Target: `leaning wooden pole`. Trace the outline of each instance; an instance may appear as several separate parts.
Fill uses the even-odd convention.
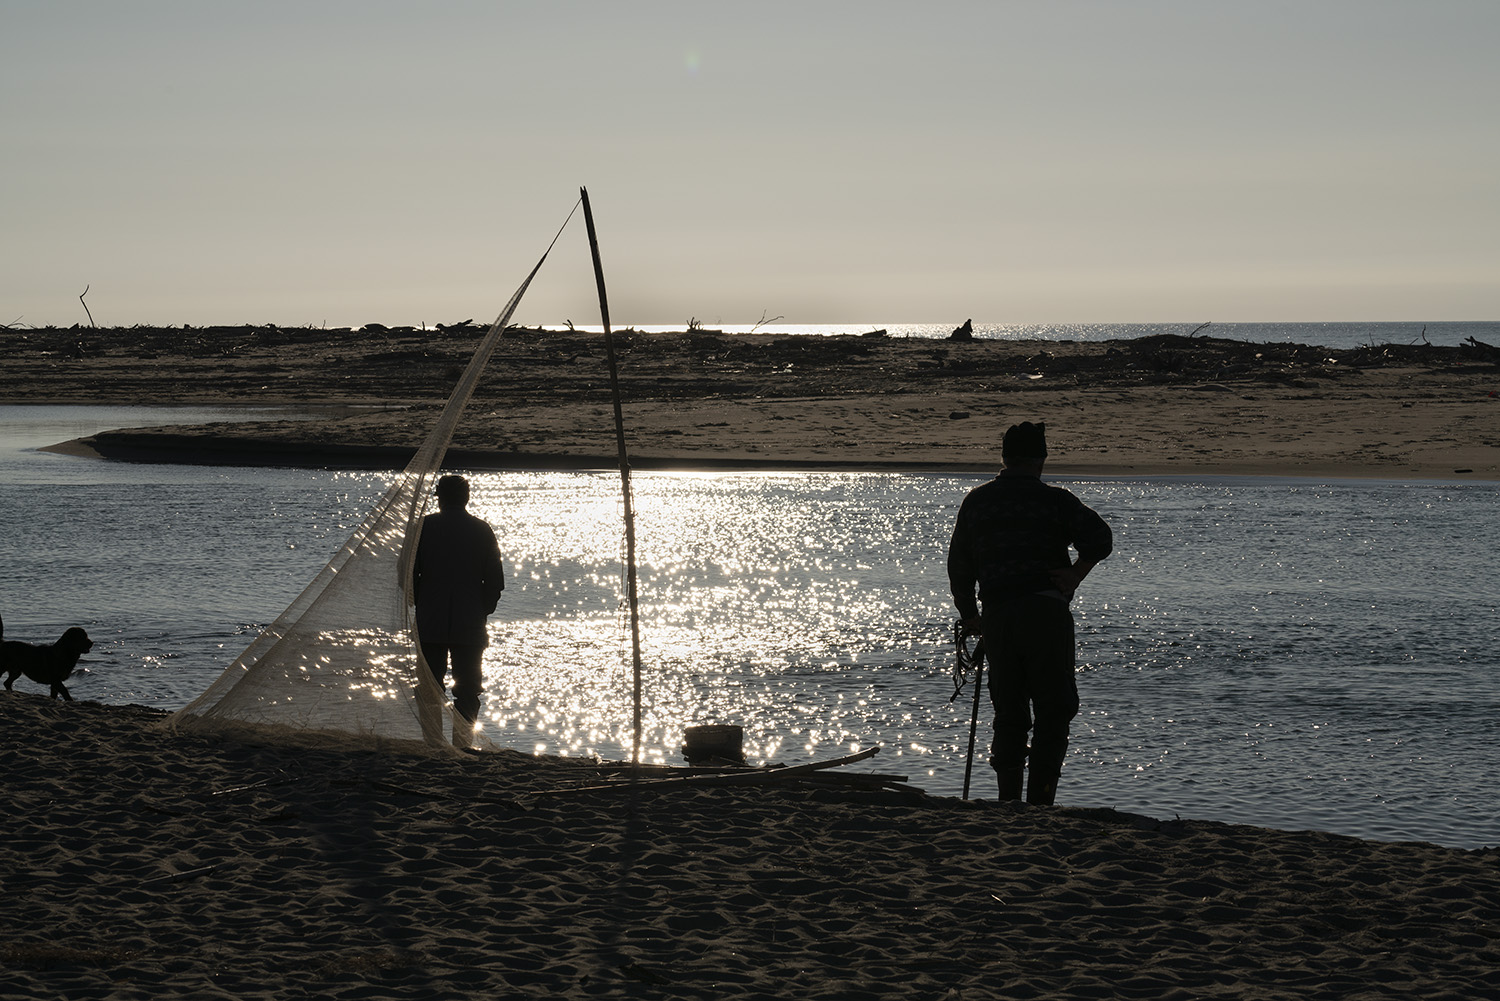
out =
[[[642,728],[642,660],[640,639],[634,522],[629,462],[625,438],[618,370],[609,316],[606,290],[593,217],[586,188],[580,188],[599,300],[612,394],[618,458],[622,484],[626,543],[626,578],[632,642],[633,672],[632,704],[633,708],[633,738],[631,762],[639,762],[641,758]]]

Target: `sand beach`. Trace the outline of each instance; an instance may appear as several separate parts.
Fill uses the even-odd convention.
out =
[[[275,746],[170,731],[156,708],[54,702],[21,687],[0,695],[0,761],[7,777],[8,852],[0,866],[0,996],[11,998],[1020,998],[1470,999],[1500,994],[1500,848],[1468,850],[1096,810],[936,798],[904,785],[798,780],[751,786],[628,784],[610,764],[499,752],[479,756]],[[621,365],[633,462],[640,468],[993,469],[999,434],[1017,419],[1048,421],[1056,472],[1089,475],[1265,475],[1500,480],[1500,359],[1487,347],[1373,346],[1345,351],[1178,336],[1099,344],[900,341],[881,337],[801,338],[692,332],[624,335]],[[5,330],[0,346],[13,402],[218,403],[317,410],[315,419],[109,432],[60,447],[77,453],[137,460],[391,468],[419,441],[482,331],[462,324],[442,330],[286,330],[270,327]],[[518,329],[504,338],[449,459],[453,466],[559,468],[611,464],[614,438],[599,336]],[[880,754],[838,771],[882,775],[893,768]]]
[[[162,711],[6,694],[0,752],[7,777],[8,849],[4,864],[0,992],[7,998],[813,998],[1141,998],[1464,999],[1500,992],[1500,857],[1495,849],[1471,851],[1091,810],[1034,807],[787,782],[770,786],[585,790],[614,777],[585,763],[512,753],[447,757],[262,746],[165,732]],[[882,771],[879,755],[850,770]]]

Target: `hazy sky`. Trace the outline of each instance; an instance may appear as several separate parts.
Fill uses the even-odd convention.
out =
[[[416,324],[494,318],[587,186],[593,202],[615,323],[753,323],[764,314],[802,323],[1500,319],[1500,2],[1428,0],[897,2],[374,2],[0,0],[0,323],[86,323],[80,292],[100,325],[147,323]],[[570,225],[515,318],[520,323],[599,322],[582,214]]]

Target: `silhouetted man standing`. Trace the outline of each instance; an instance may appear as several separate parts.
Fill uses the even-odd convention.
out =
[[[1074,673],[1074,623],[1068,603],[1081,580],[1112,551],[1112,533],[1106,522],[1069,491],[1040,482],[1047,453],[1043,423],[1012,425],[1003,438],[1001,475],[971,491],[962,502],[948,553],[950,588],[966,634],[982,633],[990,670],[989,688],[996,715],[991,763],[997,772],[1000,800],[1020,799],[1028,757],[1031,769],[1025,797],[1032,804],[1052,805],[1067,745],[1070,723],[1080,708]],[[1078,561],[1071,560],[1070,547],[1077,549]]]
[[[413,573],[417,632],[422,654],[441,690],[451,655],[454,709],[470,724],[477,718],[482,687],[481,659],[488,640],[485,617],[494,612],[504,587],[504,573],[495,533],[485,521],[467,512],[470,484],[460,475],[441,476],[435,489],[440,511],[423,518]]]

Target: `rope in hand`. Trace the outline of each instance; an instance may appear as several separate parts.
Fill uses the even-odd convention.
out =
[[[975,636],[971,647],[968,642],[970,637],[964,633],[962,620],[954,623],[953,632],[956,656],[952,674],[955,686],[949,701],[954,702],[971,680],[977,679],[984,657],[983,636]]]

